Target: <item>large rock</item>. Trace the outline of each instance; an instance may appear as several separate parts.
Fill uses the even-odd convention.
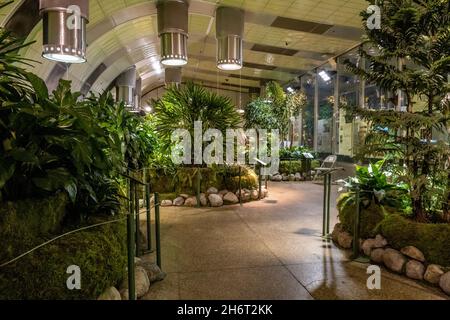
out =
[[[223,203],[227,205],[231,205],[239,203],[239,199],[234,193],[230,192],[228,192],[223,198]]]
[[[249,192],[244,191],[246,190],[241,190],[241,194],[239,194],[239,191],[235,194],[239,197],[237,198],[242,198],[243,203],[244,202],[247,202],[251,200],[251,193]]]
[[[286,181],[284,182],[289,181],[289,176],[287,175],[283,175],[282,177],[282,181]]]
[[[212,207],[219,207],[223,206],[223,201],[222,197],[217,194],[210,194],[208,197],[208,199]]]
[[[341,223],[337,223],[335,226],[331,235],[333,241],[337,244],[338,244],[338,237],[339,233],[343,232],[344,231]]]
[[[405,264],[407,263],[407,259],[398,251],[390,248],[385,250],[383,257],[383,261],[387,268],[394,272],[401,273],[403,272]]]
[[[276,175],[272,176],[271,180],[275,182],[279,182],[283,181],[283,177],[282,176],[278,174],[279,175]]]
[[[136,266],[141,267],[147,272],[147,275],[149,279],[150,283],[152,283],[164,280],[165,276],[166,278],[166,273],[163,272],[156,263],[144,261],[139,262]]]
[[[222,198],[228,193],[230,192],[227,190],[222,190],[218,193]]]
[[[345,249],[349,249],[352,248],[353,238],[348,232],[344,231],[338,234],[338,245]]]
[[[378,248],[371,251],[370,258],[372,262],[378,264],[382,264],[383,262],[383,258],[385,251],[385,250],[381,248]]]
[[[417,248],[412,246],[409,246],[402,249],[401,250],[402,253],[406,256],[421,262],[425,262],[425,258],[423,253],[418,249]]]
[[[183,206],[185,202],[185,198],[181,196],[177,198],[173,201],[173,205],[176,206]]]
[[[161,203],[161,207],[169,207],[173,205],[173,204],[172,200],[162,200]]]
[[[294,174],[290,174],[288,177],[288,180],[292,182],[293,182],[297,179],[296,178]]]
[[[180,194],[180,197],[183,197],[185,199],[189,198],[191,196],[187,194]]]
[[[364,241],[361,247],[362,250],[366,256],[370,257],[371,255],[372,250],[375,248],[375,239],[368,239]]]
[[[265,188],[262,189],[263,193],[263,197],[266,198],[269,196],[269,190]]]
[[[441,288],[446,294],[450,295],[450,272],[448,272],[441,276],[439,284]]]
[[[296,173],[295,176],[295,181],[301,181],[302,179],[302,175],[300,173]]]
[[[388,245],[388,241],[381,235],[377,235],[375,239],[374,240],[374,248],[383,248],[387,246]]]
[[[441,266],[433,264],[429,265],[425,273],[424,278],[426,281],[434,285],[438,285],[441,277],[444,273],[444,272]]]
[[[184,204],[185,206],[190,207],[196,207],[197,205],[197,198],[196,196],[192,196],[192,197],[187,198]]]
[[[251,200],[258,200],[259,198],[259,190],[252,190],[250,196],[251,196]]]
[[[145,269],[141,266],[136,266],[135,269],[135,284],[136,294],[137,298],[140,298],[147,294],[150,288],[150,280]],[[121,291],[123,290],[127,290],[129,289],[128,284],[128,277],[125,277],[125,278],[122,284],[122,288]]]
[[[406,274],[409,278],[417,280],[423,280],[425,269],[424,265],[420,262],[415,260],[410,260],[406,265]]]
[[[217,194],[219,193],[218,189],[214,187],[210,187],[207,191],[206,194],[209,195],[213,194]]]
[[[103,294],[102,293],[98,299],[99,300],[117,301],[122,299],[120,292],[114,287],[109,287]]]
[[[206,207],[208,206],[208,200],[205,193],[201,193],[200,196],[200,200],[201,206]]]
[[[121,290],[120,291],[120,295],[122,300],[127,301],[125,300],[129,300],[129,290],[127,289],[123,289]]]

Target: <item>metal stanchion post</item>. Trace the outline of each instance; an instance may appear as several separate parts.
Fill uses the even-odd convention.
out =
[[[331,214],[330,210],[331,194],[331,190],[332,176],[330,172],[327,176],[328,176],[327,183],[327,223],[327,228],[326,232],[328,236],[330,233],[330,218]]]
[[[133,192],[134,188],[134,183],[130,179],[129,184],[129,212],[127,220],[127,238],[128,260],[128,280],[129,296],[129,300],[136,300],[135,283],[135,238],[134,229],[135,225],[134,218],[134,196]]]
[[[199,167],[197,172],[196,179],[196,194],[197,204],[197,208],[200,208],[201,206],[200,191],[201,193],[201,172]]]
[[[160,203],[159,194],[155,192],[155,226],[156,232],[155,230],[156,242],[156,251],[157,265],[158,265],[160,269],[162,269],[161,254],[161,250],[160,229]]]
[[[140,242],[140,211],[139,194],[139,190],[138,185],[139,184],[135,183],[134,199],[135,203],[135,209],[136,217],[135,221],[136,225],[135,233],[136,237],[136,257],[139,257],[141,253]]]
[[[239,166],[239,199],[241,207],[243,205],[242,192],[242,168],[243,167]]]
[[[356,196],[355,203],[356,201],[355,207],[356,205],[355,215],[354,226],[354,230],[353,235],[354,233],[353,242],[353,258],[355,259],[359,257],[359,253],[360,249],[359,244],[359,238],[360,218],[360,189],[358,185],[356,188],[356,193],[355,198]]]
[[[260,163],[258,167],[259,183],[259,200],[263,199],[262,198],[262,167]]]
[[[150,188],[150,184],[146,184],[145,187],[146,208],[147,222],[146,226],[147,230],[147,246],[148,251],[152,252],[152,242],[151,223],[151,205]]]

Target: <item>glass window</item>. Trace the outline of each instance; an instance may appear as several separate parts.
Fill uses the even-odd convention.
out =
[[[319,111],[318,134],[318,152],[327,153],[332,153],[333,147],[333,132],[332,134],[333,126],[334,94],[335,83],[336,79],[335,72],[326,70],[319,70],[318,77],[319,99]]]
[[[314,110],[315,88],[315,82],[314,77],[310,75],[302,76],[301,82],[302,90],[306,94],[307,100],[307,104],[303,111],[302,120],[303,118],[303,141],[304,145],[310,148],[314,148]]]

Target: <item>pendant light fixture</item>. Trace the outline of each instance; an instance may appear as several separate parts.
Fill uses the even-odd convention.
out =
[[[177,66],[183,66],[187,64],[188,60],[187,50],[188,28],[188,5],[186,1],[182,0],[166,0],[157,2],[158,22],[158,32],[161,44],[161,63],[166,66],[172,67]]]
[[[222,70],[232,71],[241,69],[243,65],[243,42],[244,20],[245,15],[243,10],[237,8],[223,7],[219,7],[216,12],[216,27],[217,49],[217,67]]]
[[[137,78],[136,73],[136,67],[132,66],[117,77],[116,82],[116,101],[124,103],[126,107],[132,111],[136,111],[136,107],[135,94]]]
[[[173,85],[177,86],[181,84],[182,76],[182,68],[178,67],[173,67],[175,68],[166,68],[165,71],[165,82],[166,86],[170,86]]]
[[[89,0],[39,0],[40,11],[43,21],[43,49],[42,56],[49,60],[66,63],[74,64],[86,62],[86,27],[89,17]]]

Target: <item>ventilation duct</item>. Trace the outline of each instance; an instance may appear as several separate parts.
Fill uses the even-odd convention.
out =
[[[240,70],[243,65],[243,42],[244,20],[244,11],[237,8],[223,7],[219,7],[216,12],[216,27],[217,49],[217,67],[222,70]]]
[[[161,63],[166,66],[182,66],[187,64],[188,60],[187,50],[188,28],[188,5],[186,1],[180,0],[167,0],[163,1],[159,1],[157,5],[158,19],[158,32],[161,44]]]
[[[133,66],[123,72],[116,80],[116,98],[117,102],[123,102],[127,108],[131,109],[132,111],[136,111],[136,104],[135,97],[137,77],[136,76],[136,68],[137,67]]]
[[[179,85],[181,84],[182,76],[182,69],[178,67],[179,68],[166,68],[165,71],[165,83],[167,86],[172,85]]]
[[[49,60],[73,64],[86,62],[86,27],[89,17],[89,0],[40,0],[40,13],[43,19],[43,51],[42,56]]]

